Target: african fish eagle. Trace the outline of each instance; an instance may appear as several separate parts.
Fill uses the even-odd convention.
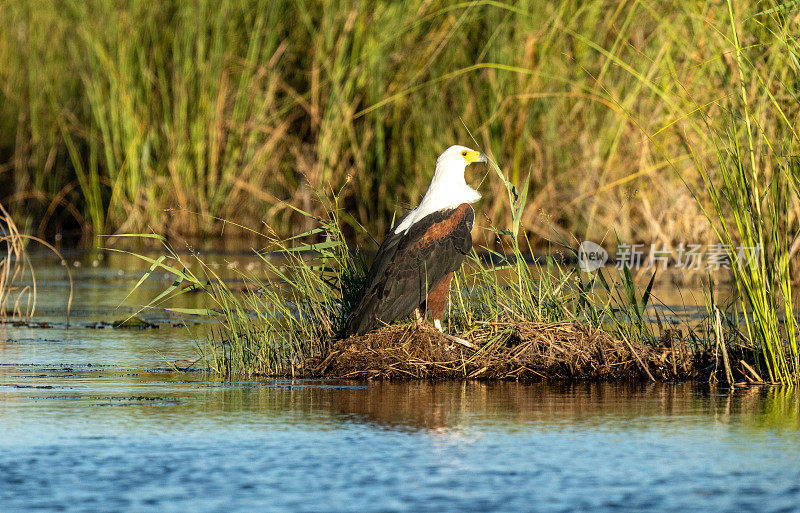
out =
[[[463,146],[453,145],[438,157],[432,181],[419,206],[403,217],[396,226],[388,230],[345,324],[343,336],[360,335],[415,312],[418,324],[422,322],[426,309],[431,311],[435,327],[441,332],[441,320],[447,301],[452,275],[460,266],[472,247],[471,235],[475,214],[470,204],[479,200],[482,196],[467,184],[464,177],[466,165],[476,162],[488,162],[486,155]]]

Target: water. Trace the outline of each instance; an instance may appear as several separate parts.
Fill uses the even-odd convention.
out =
[[[688,384],[660,385],[519,385],[512,383],[365,383],[295,380],[225,382],[199,372],[172,373],[164,361],[194,359],[193,339],[206,326],[172,327],[176,320],[160,310],[143,314],[161,327],[149,330],[89,329],[94,322],[128,316],[132,310],[115,308],[139,275],[115,261],[106,268],[81,267],[73,326],[67,329],[61,316],[65,286],[57,268],[41,271],[50,285],[41,289],[40,320],[51,321],[51,329],[0,326],[0,511],[446,511],[800,511],[800,414],[797,392],[755,388],[730,391]],[[143,289],[139,301],[158,290],[159,283]]]

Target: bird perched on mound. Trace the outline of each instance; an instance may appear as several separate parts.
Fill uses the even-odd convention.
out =
[[[445,308],[453,272],[457,270],[472,247],[471,235],[475,214],[470,204],[480,200],[480,194],[466,183],[464,176],[466,165],[475,162],[488,162],[487,155],[456,144],[447,149],[438,157],[432,181],[421,203],[400,220],[397,226],[388,231],[355,302],[354,308],[346,320],[343,337],[362,334],[415,312],[418,324],[424,318],[426,309],[431,311],[436,328],[442,332],[440,320]]]

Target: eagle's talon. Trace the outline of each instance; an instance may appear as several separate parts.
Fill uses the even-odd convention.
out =
[[[417,328],[421,328],[424,326],[425,322],[424,318],[420,310],[420,308],[415,308],[414,311],[415,319],[415,323],[417,327]]]

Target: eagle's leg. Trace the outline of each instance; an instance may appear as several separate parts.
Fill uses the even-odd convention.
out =
[[[441,320],[446,306],[449,293],[450,284],[453,272],[451,272],[444,277],[439,284],[430,291],[427,297],[425,306],[430,310],[434,321],[434,325],[438,331],[443,332],[441,324]]]
[[[448,340],[473,349],[478,349],[474,344],[466,340],[444,333],[442,328],[441,321],[447,302],[452,275],[452,271],[429,293],[425,302],[421,307],[431,310],[435,328]]]

